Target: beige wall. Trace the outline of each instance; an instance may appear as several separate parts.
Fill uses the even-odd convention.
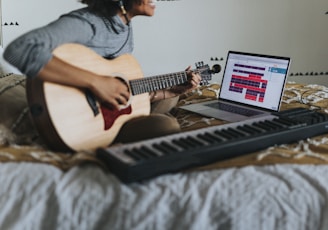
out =
[[[323,72],[328,72],[328,48],[327,44],[328,38],[328,17],[326,13],[328,9],[328,0],[322,0],[277,0],[273,1],[251,0],[181,0],[177,1],[158,1],[154,18],[141,17],[134,20],[135,50],[134,54],[139,61],[146,76],[178,71],[201,60],[209,64],[220,64],[224,67],[224,61],[211,61],[211,57],[225,58],[228,50],[236,50],[286,56],[292,56],[290,73]],[[34,28],[45,24],[56,18],[63,13],[82,6],[77,0],[2,0],[3,22],[18,22],[20,26],[3,26],[3,34],[4,46],[13,39],[22,33]],[[303,81],[326,81],[324,76],[304,76],[290,78]],[[214,77],[214,81],[220,81],[221,75],[219,74]]]

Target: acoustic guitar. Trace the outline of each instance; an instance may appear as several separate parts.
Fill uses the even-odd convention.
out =
[[[94,150],[99,147],[108,147],[114,140],[124,123],[137,116],[149,115],[150,111],[150,105],[149,92],[167,88],[175,85],[184,84],[187,80],[187,74],[185,71],[149,77],[144,78],[139,64],[133,56],[128,54],[123,55],[111,60],[107,60],[85,46],[76,44],[64,44],[54,50],[53,54],[57,57],[73,66],[98,74],[119,77],[126,79],[131,94],[128,106],[119,110],[115,110],[105,106],[97,101],[97,100],[89,91],[78,88],[43,81],[37,77],[31,78],[27,78],[27,98],[32,118],[39,133],[49,147],[54,150],[59,151],[71,151]],[[200,74],[203,80],[203,84],[207,84],[211,78],[212,70],[201,62],[198,62],[195,70]]]

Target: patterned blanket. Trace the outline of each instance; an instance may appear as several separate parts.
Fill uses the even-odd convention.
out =
[[[34,129],[29,119],[27,105],[25,97],[24,77],[19,75],[8,75],[0,77],[0,103],[1,107],[0,120],[0,162],[39,162],[53,165],[65,171],[74,166],[87,163],[95,163],[103,166],[92,152],[81,152],[70,154],[52,151],[38,141],[37,133]],[[216,162],[210,165],[199,168],[200,170],[218,168],[223,168],[237,166],[279,164],[285,163],[302,164],[328,164],[328,134],[317,137],[310,138],[306,140],[301,140],[295,143],[270,147],[261,151],[224,161]],[[179,109],[179,106],[186,104],[199,102],[216,98],[220,89],[219,84],[213,84],[205,87],[201,87],[194,91],[181,96],[177,106],[172,110],[172,114],[177,117],[183,131],[195,130],[195,129],[217,125],[226,123],[220,120],[205,117]],[[282,106],[282,110],[299,107],[311,108],[319,109],[323,112],[328,113],[328,88],[320,85],[306,85],[288,82],[285,89]]]

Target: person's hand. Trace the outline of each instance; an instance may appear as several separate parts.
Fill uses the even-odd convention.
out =
[[[186,70],[188,78],[188,80],[186,83],[172,87],[170,90],[172,92],[176,94],[180,94],[185,93],[194,89],[198,87],[202,79],[200,75],[198,73],[194,72],[191,70],[191,66],[189,66]]]
[[[187,90],[191,90],[197,88],[200,84],[202,79],[199,73],[194,73],[196,72],[191,71],[191,66],[190,66],[186,69],[188,76],[188,82],[190,86],[191,87]]]
[[[91,90],[95,95],[101,103],[111,108],[117,109],[118,110],[122,108],[122,106],[126,106],[129,100],[130,96],[129,88],[126,82],[120,78],[103,76],[98,76],[95,80],[93,86]]]

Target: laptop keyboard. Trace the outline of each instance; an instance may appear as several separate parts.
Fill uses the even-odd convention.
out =
[[[250,109],[238,107],[233,105],[228,104],[219,102],[214,102],[216,103],[211,103],[207,105],[207,106],[219,109],[225,111],[234,113],[246,116],[248,117],[257,115],[262,113],[259,111],[255,111]]]

